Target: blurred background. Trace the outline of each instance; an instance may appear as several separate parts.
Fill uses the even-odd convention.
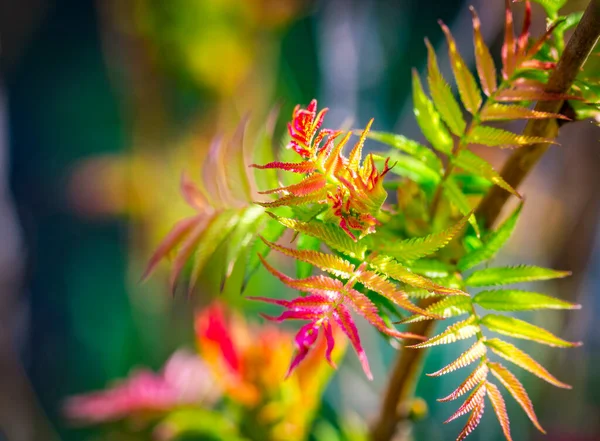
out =
[[[411,67],[423,71],[427,59],[423,39],[427,35],[438,50],[442,67],[450,72],[437,18],[449,24],[467,62],[473,63],[469,3],[479,11],[485,39],[497,55],[501,44],[503,2],[499,0],[322,0],[2,0],[0,10],[0,441],[38,441],[103,439],[100,429],[73,427],[60,411],[67,396],[101,388],[140,365],[158,370],[178,347],[194,348],[193,311],[217,295],[220,281],[205,271],[199,293],[191,300],[183,294],[170,298],[163,276],[139,283],[147,258],[173,223],[187,214],[177,192],[182,170],[197,179],[211,139],[218,133],[231,133],[243,115],[250,115],[250,133],[258,133],[274,107],[282,108],[274,139],[280,138],[294,105],[315,98],[330,109],[328,125],[362,126],[373,116],[376,130],[394,131],[423,142],[410,107]],[[546,291],[584,306],[581,311],[540,315],[535,321],[584,346],[576,350],[547,352],[537,346],[524,346],[559,378],[574,385],[572,392],[551,388],[529,377],[524,379],[549,440],[600,441],[600,330],[595,322],[600,312],[600,257],[597,231],[600,219],[600,153],[597,128],[589,123],[568,124],[522,190],[528,200],[511,246],[497,259],[501,262],[538,264],[575,272],[573,277],[545,286]],[[347,420],[359,426],[375,417],[394,351],[376,334],[365,328],[364,340],[376,380],[366,381],[353,354],[339,368],[320,405],[310,439],[327,440],[326,429]],[[440,379],[422,378],[417,392],[430,406],[428,417],[415,425],[414,440],[452,440],[461,424],[441,425],[452,409],[434,400],[450,392],[458,377]],[[516,440],[542,439],[513,401],[508,404]],[[222,299],[258,323],[257,306],[248,304],[233,283],[225,287]],[[452,346],[430,352],[425,369],[427,373],[452,360],[459,348]],[[502,440],[502,434],[490,411],[472,440]],[[283,289],[273,278],[250,284],[247,291],[269,297]],[[498,167],[506,152],[491,149],[479,152]],[[534,4],[534,29],[543,30],[543,10]],[[586,2],[573,0],[565,9],[583,9]]]

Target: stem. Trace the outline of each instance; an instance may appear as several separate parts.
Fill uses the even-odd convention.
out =
[[[592,0],[587,7],[581,20],[567,44],[563,53],[549,79],[546,90],[555,93],[564,93],[568,92],[576,76],[595,45],[600,34],[600,0]],[[509,157],[502,170],[501,175],[515,190],[527,176],[549,147],[549,143],[539,143],[518,149]],[[486,228],[490,228],[498,217],[502,208],[511,195],[499,187],[493,186],[478,206],[476,213],[477,219],[482,219]],[[529,120],[524,131],[525,135],[552,138],[557,137],[558,127],[555,120],[548,119]],[[540,101],[535,105],[535,110],[553,113],[559,113],[565,101]]]
[[[399,353],[385,392],[381,411],[371,431],[370,441],[390,441],[394,435],[398,424],[409,420],[411,406],[423,359],[426,354],[425,350],[404,350]],[[564,93],[568,91],[576,76],[600,36],[600,0],[591,0],[579,24],[575,30],[549,80],[547,90],[551,92]],[[519,149],[510,157],[502,172],[503,179],[516,188],[547,149],[549,144],[537,144],[532,146]],[[509,197],[508,193],[498,187],[493,187],[479,206],[476,215],[484,218],[487,228],[494,223],[502,207]],[[556,122],[551,120],[530,120],[527,125],[524,134],[551,138],[555,137],[557,132]],[[409,332],[430,336],[434,327],[435,321],[417,322],[409,327]],[[558,113],[563,104],[560,100],[551,102],[538,102],[535,109],[541,111]]]

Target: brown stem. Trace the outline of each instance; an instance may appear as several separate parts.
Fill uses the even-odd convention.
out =
[[[569,40],[561,57],[547,84],[547,92],[564,93],[568,92],[574,80],[597,41],[600,34],[600,0],[592,0],[586,9],[580,23]],[[526,177],[548,148],[550,144],[546,143],[540,143],[518,149],[509,157],[502,170],[501,175],[513,188],[517,188]],[[510,197],[509,193],[499,187],[493,186],[478,206],[476,213],[477,219],[482,219],[486,228],[490,228],[498,217],[503,206]],[[542,119],[540,120],[529,120],[524,131],[525,135],[549,138],[555,138],[559,129],[555,119]],[[564,101],[539,101],[534,110],[555,113],[560,111]]]
[[[405,349],[400,351],[388,383],[380,413],[372,428],[370,436],[371,441],[390,441],[394,435],[398,424],[409,420],[411,404],[426,350]],[[547,89],[549,92],[566,93],[569,89],[600,35],[600,0],[592,0],[586,9],[580,23],[575,30],[549,80]],[[509,158],[502,171],[503,178],[515,188],[519,185],[547,149],[550,144],[536,144],[529,147],[519,149]],[[493,187],[478,207],[477,215],[483,218],[487,227],[494,223],[502,207],[509,197],[508,193],[498,187]],[[558,132],[556,122],[552,120],[530,120],[523,132],[528,135],[554,138]],[[427,321],[412,324],[408,331],[430,337],[435,322]],[[563,104],[563,101],[537,102],[536,110],[555,113],[559,112]]]

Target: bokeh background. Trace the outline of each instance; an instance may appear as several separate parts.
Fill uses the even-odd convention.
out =
[[[232,130],[243,115],[250,114],[252,130],[258,131],[275,105],[282,107],[276,133],[283,134],[283,123],[296,103],[306,104],[314,96],[330,109],[328,125],[363,125],[374,116],[376,130],[395,131],[422,141],[411,110],[410,73],[413,66],[423,72],[425,61],[424,35],[439,49],[440,63],[449,71],[437,18],[449,24],[467,61],[472,63],[469,4],[461,0],[96,0],[2,0],[0,12],[0,441],[101,439],[98,431],[71,427],[60,412],[66,396],[102,387],[140,364],[157,370],[177,347],[193,346],[192,311],[215,295],[220,281],[205,273],[200,294],[191,300],[180,294],[171,299],[160,276],[144,284],[138,283],[146,258],[173,222],[185,213],[176,192],[182,169],[197,177],[211,137]],[[561,379],[573,384],[573,391],[557,390],[525,377],[548,441],[600,441],[600,332],[596,321],[600,313],[600,257],[597,232],[600,220],[600,156],[598,128],[587,122],[564,126],[557,147],[553,147],[522,188],[528,202],[510,247],[497,259],[502,262],[540,264],[575,272],[573,277],[544,287],[559,297],[583,304],[582,311],[541,315],[538,321],[568,339],[584,341],[582,349],[546,352],[537,346],[525,347]],[[373,332],[364,337],[376,380],[367,383],[353,355],[342,365],[326,393],[317,420],[336,422],[360,417],[367,421],[375,415],[394,351]],[[414,440],[452,440],[461,424],[441,425],[452,409],[434,401],[451,390],[458,377],[422,379],[417,392],[431,405],[428,417],[414,426]],[[484,25],[484,36],[497,55],[501,44],[503,1],[473,0]],[[513,401],[509,406],[516,440],[541,439]],[[257,306],[249,306],[232,283],[221,296],[258,322]],[[497,422],[489,411],[472,440],[502,440]],[[433,371],[459,353],[457,346],[431,351],[424,370]],[[277,294],[282,286],[263,282],[248,289],[262,295]],[[480,151],[497,166],[504,160],[504,151]],[[535,29],[543,29],[543,11],[534,4]],[[586,2],[573,0],[566,9],[582,9]]]

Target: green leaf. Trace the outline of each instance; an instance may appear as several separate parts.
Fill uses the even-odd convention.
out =
[[[266,213],[286,227],[298,232],[312,236],[322,241],[331,248],[345,254],[363,261],[367,247],[364,240],[353,241],[341,228],[335,225],[328,224],[316,219],[312,219],[309,223],[290,218],[279,217],[269,212]]]
[[[262,207],[253,205],[244,210],[241,214],[237,222],[228,242],[226,261],[226,269],[225,278],[229,278],[233,272],[234,266],[240,255],[257,235],[257,230],[264,219],[265,210]]]
[[[404,154],[394,151],[389,151],[380,155],[389,158],[393,167],[390,171],[399,176],[406,177],[426,188],[431,189],[435,187],[441,180],[441,174],[433,169],[429,167],[420,160]],[[375,157],[376,164],[381,162],[384,160]]]
[[[462,231],[469,217],[466,216],[454,225],[445,230],[422,237],[401,241],[394,243],[388,243],[381,246],[378,250],[382,253],[396,258],[404,262],[411,262],[431,255],[445,246]]]
[[[505,130],[487,126],[476,125],[469,133],[465,141],[470,144],[480,144],[488,146],[500,146],[505,147],[518,146],[522,146],[539,143],[554,143],[554,139],[545,138],[541,137],[516,134]]]
[[[418,124],[425,137],[432,145],[437,150],[448,155],[452,153],[453,146],[453,140],[446,127],[442,121],[432,102],[428,99],[423,90],[417,71],[413,69],[412,89],[413,91],[413,109]]]
[[[319,250],[321,242],[318,238],[304,234],[300,234],[296,241],[296,246],[298,250]],[[296,275],[298,279],[302,279],[308,277],[312,274],[313,266],[312,264],[299,260],[296,260]]]
[[[536,281],[547,280],[566,277],[572,274],[568,271],[560,271],[534,266],[521,265],[505,267],[488,268],[473,272],[465,281],[465,284],[469,286],[489,286],[506,285],[515,283]]]
[[[493,185],[488,179],[468,173],[453,173],[452,176],[453,178],[462,190],[465,195],[475,195],[480,196],[486,194],[489,190],[492,185]]]
[[[529,340],[550,346],[559,347],[572,347],[579,346],[581,343],[574,343],[561,339],[544,329],[531,324],[525,321],[511,317],[491,314],[481,318],[481,324],[485,326],[491,331],[515,338]]]
[[[450,87],[441,74],[438,65],[435,51],[427,39],[426,41],[428,52],[428,83],[430,91],[435,107],[444,121],[455,135],[462,136],[466,128],[466,124],[462,112],[458,103],[454,97]]]
[[[472,307],[471,298],[467,296],[449,296],[424,309],[430,313],[445,318],[455,317],[472,311]],[[405,324],[423,321],[426,320],[430,320],[430,318],[422,315],[414,315],[400,322],[400,323]]]
[[[445,192],[447,198],[459,211],[464,216],[468,216],[468,220],[478,237],[480,237],[480,230],[472,210],[473,210],[467,198],[463,193],[452,176],[450,176],[444,184]]]
[[[550,18],[554,18],[558,15],[558,11],[566,4],[567,0],[532,0],[539,4],[543,7]]]
[[[431,338],[426,341],[409,347],[414,348],[424,348],[443,344],[447,344],[472,337],[473,336],[480,332],[480,327],[475,316],[473,315],[465,320],[451,325],[443,332]]]
[[[515,227],[521,211],[522,205],[520,205],[503,224],[495,231],[490,234],[488,240],[480,247],[462,257],[458,263],[458,267],[462,272],[477,265],[493,258],[510,237]]]
[[[518,311],[547,309],[580,309],[580,305],[574,304],[542,294],[538,293],[520,290],[490,290],[482,291],[474,297],[473,302],[486,309],[501,311]]]
[[[551,384],[561,388],[570,389],[571,386],[559,381],[542,366],[530,356],[512,344],[496,338],[485,340],[485,345],[491,349],[495,354],[505,359],[526,370]]]
[[[367,134],[368,139],[372,139],[395,148],[419,160],[433,170],[439,173],[442,168],[442,164],[440,160],[433,151],[415,141],[409,139],[401,135],[391,133],[372,131]],[[449,142],[452,142],[451,137]]]
[[[485,178],[514,195],[521,198],[518,192],[506,182],[494,168],[486,161],[480,157],[468,150],[461,150],[457,157],[453,160],[455,165],[466,171]]]
[[[430,278],[444,278],[448,277],[453,270],[453,267],[443,262],[437,260],[431,259],[421,259],[410,263],[406,267],[413,272]]]
[[[222,413],[215,411],[203,409],[199,407],[192,408],[183,408],[174,410],[168,413],[168,415],[159,422],[155,432],[168,434],[168,438],[163,439],[170,440],[182,439],[182,437],[190,436],[203,437],[200,439],[209,439],[215,441],[245,441],[246,439],[238,434],[235,425],[230,421],[226,419]]]

